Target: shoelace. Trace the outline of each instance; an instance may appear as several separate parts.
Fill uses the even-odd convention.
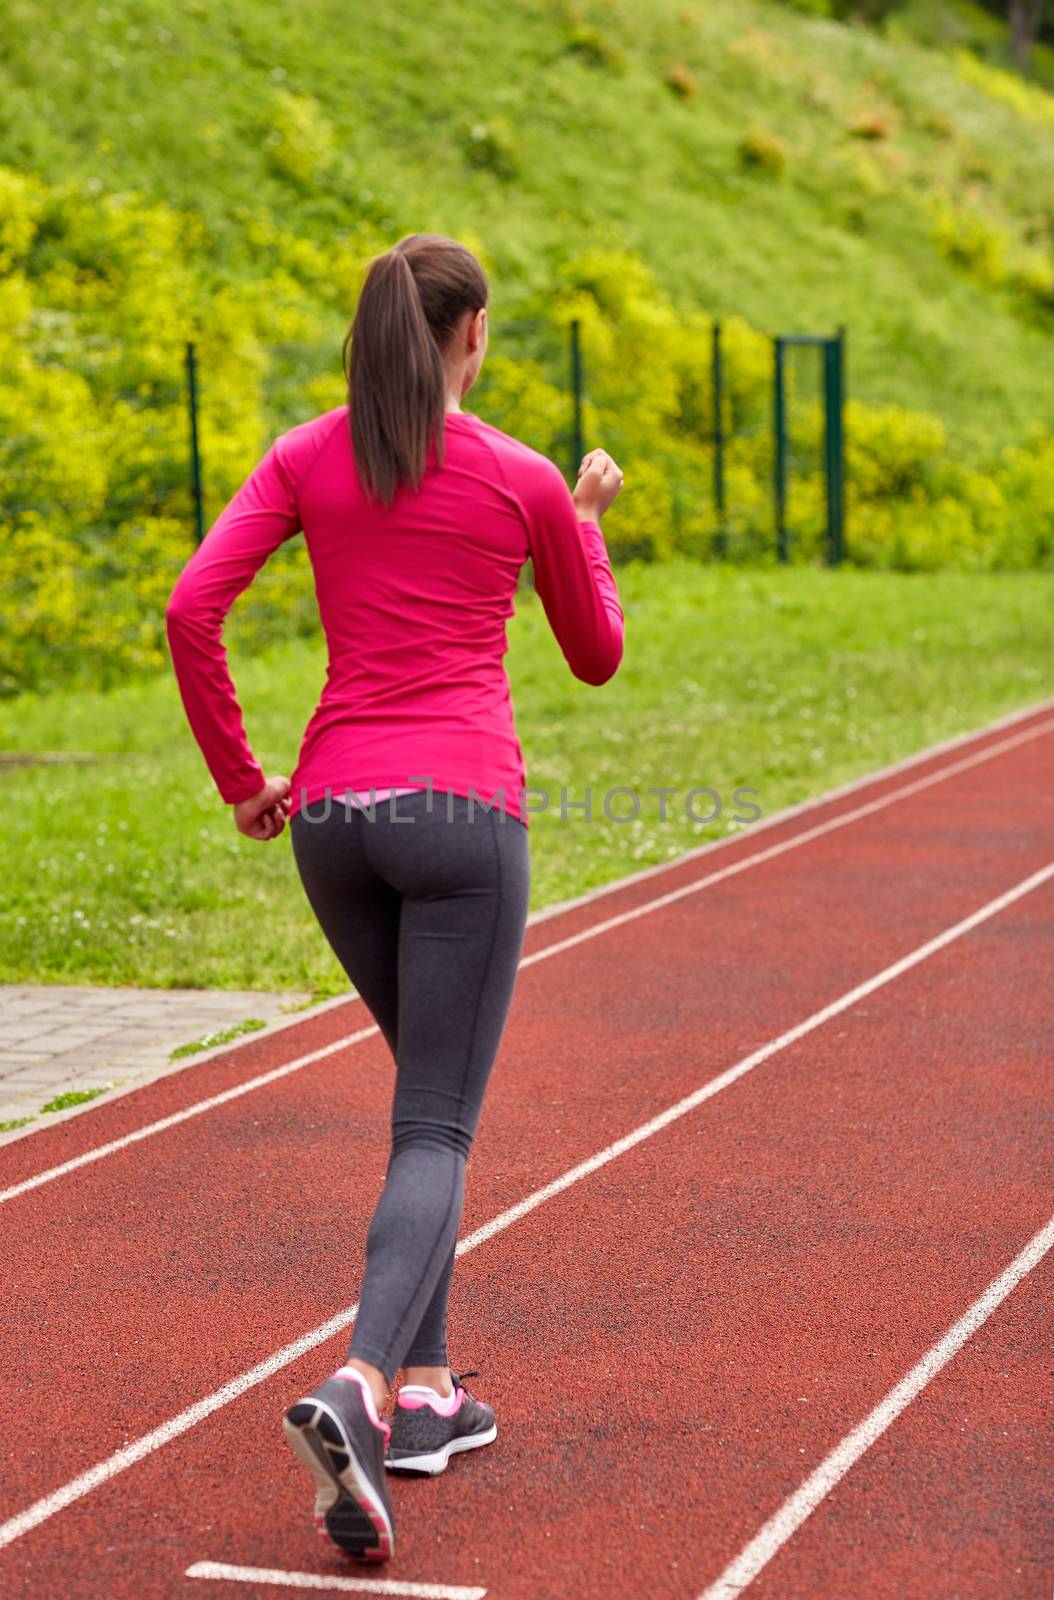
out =
[[[479,1376],[481,1374],[476,1370],[469,1370],[461,1375],[450,1368],[452,1381],[455,1391],[459,1385],[464,1389],[464,1379],[471,1377]],[[466,1388],[465,1392],[470,1398],[475,1399]]]

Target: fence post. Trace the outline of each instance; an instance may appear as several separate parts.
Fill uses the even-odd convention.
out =
[[[186,341],[185,360],[187,379],[187,395],[189,430],[191,490],[194,519],[195,540],[199,545],[205,536],[203,490],[198,418],[198,394],[196,349],[193,341]]]
[[[577,479],[578,469],[584,453],[582,418],[582,391],[583,383],[580,323],[577,318],[569,323],[571,375],[573,398],[572,459],[570,473],[573,482]]]
[[[827,456],[827,561],[829,566],[839,566],[846,553],[846,423],[843,418],[846,407],[846,330],[841,326],[824,353],[824,372],[827,395],[827,426],[824,437],[825,452]]]
[[[786,563],[788,559],[786,519],[786,431],[784,365],[784,340],[777,335],[774,339],[773,410],[774,448],[774,501],[778,558],[781,563]]]
[[[824,342],[825,458],[827,485],[827,563],[832,566],[840,564],[844,556],[844,485],[845,471],[844,448],[844,357],[845,327],[840,325],[836,337]]]
[[[713,488],[715,511],[718,525],[717,536],[717,552],[722,556],[726,553],[727,535],[725,520],[724,442],[723,419],[723,370],[720,320],[714,319],[712,327],[712,390],[714,459],[713,468]]]

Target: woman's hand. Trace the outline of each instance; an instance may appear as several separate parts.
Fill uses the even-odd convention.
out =
[[[572,495],[581,520],[598,522],[620,492],[623,482],[623,472],[603,449],[594,449],[583,458],[578,471],[578,480]]]
[[[263,788],[254,796],[234,805],[234,818],[237,829],[248,837],[263,841],[275,838],[282,832],[290,809],[290,781],[284,777],[277,776],[268,778]]]

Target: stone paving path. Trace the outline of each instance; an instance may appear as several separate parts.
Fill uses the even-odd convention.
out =
[[[251,1019],[276,1020],[309,999],[307,994],[66,986],[0,985],[0,1124],[23,1118],[47,1117],[41,1108],[55,1097],[70,1092],[122,1086],[171,1067],[171,1050]]]

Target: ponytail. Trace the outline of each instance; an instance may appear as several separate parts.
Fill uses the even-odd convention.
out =
[[[473,254],[450,239],[431,235],[411,235],[371,263],[344,347],[350,428],[358,475],[368,497],[391,505],[401,484],[416,491],[422,483],[430,447],[435,444],[437,462],[443,460],[446,393],[442,350],[462,314],[487,305],[486,276]]]

